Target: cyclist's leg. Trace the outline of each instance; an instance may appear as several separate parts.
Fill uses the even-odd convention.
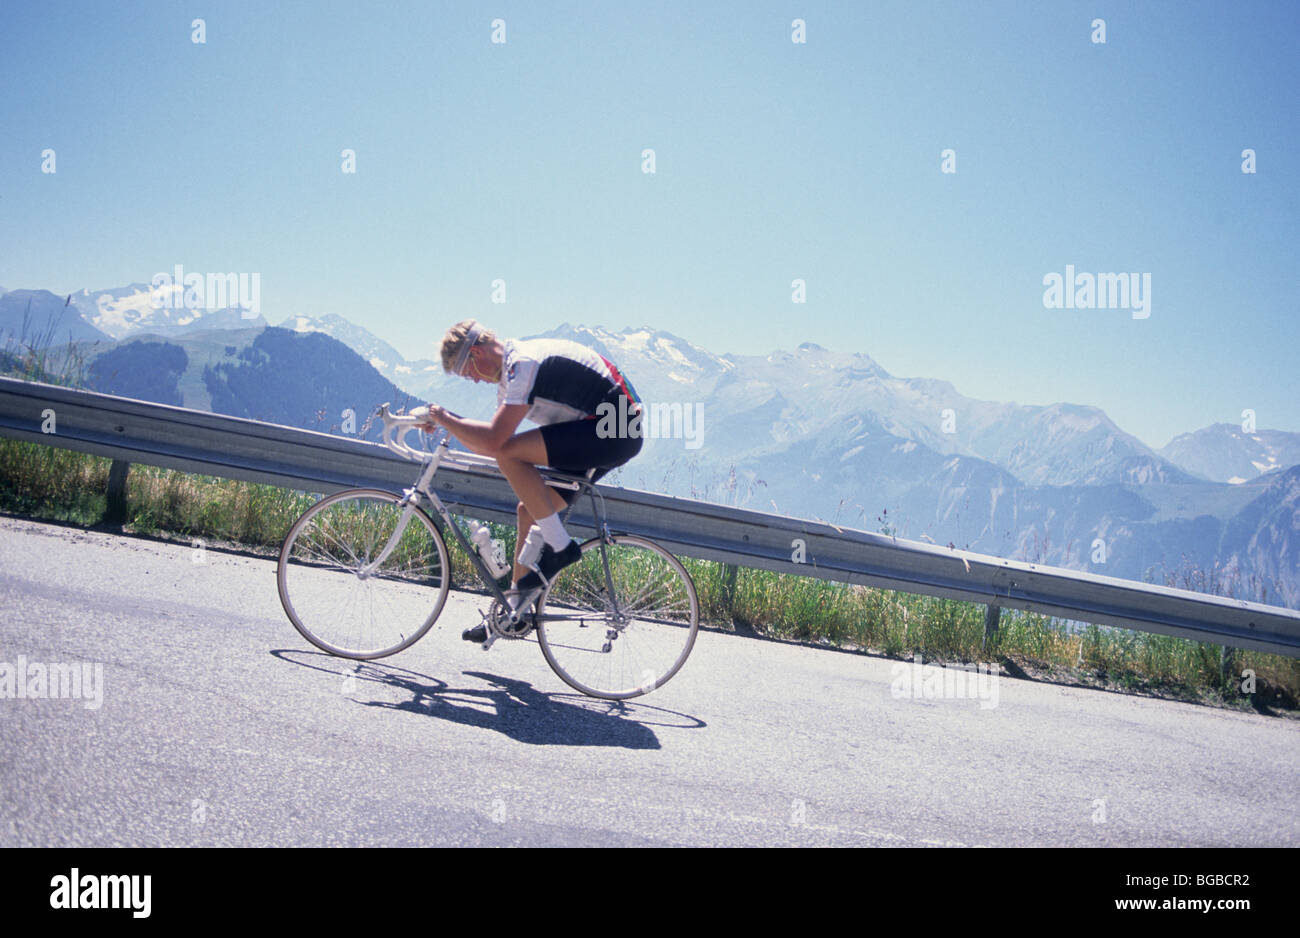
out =
[[[517,534],[512,577],[512,585],[517,584],[519,580],[529,572],[529,568],[523,566],[518,563],[518,558],[523,548],[525,539],[535,520],[525,504],[521,501],[517,506]],[[577,493],[565,492],[558,492],[554,489],[550,489],[559,502],[555,509],[556,513],[563,512],[571,500],[571,496]]]
[[[566,472],[576,474],[587,474],[590,482],[595,483],[614,469],[624,465],[640,452],[643,442],[642,437],[602,437],[598,431],[598,421],[588,420],[557,424],[544,428],[544,435],[548,456],[548,466]],[[556,492],[567,508],[584,493],[579,490],[564,489]]]
[[[514,436],[506,442],[496,458],[499,467],[519,499],[533,518],[544,517],[564,507],[555,490],[546,485],[536,466],[547,465],[546,447],[540,430],[532,430]]]
[[[531,430],[511,437],[497,456],[498,465],[520,501],[517,507],[517,538],[512,583],[516,583],[530,571],[518,564],[517,559],[528,532],[536,518],[549,516],[564,509],[567,505],[556,490],[546,485],[536,466],[547,464],[546,447],[540,430]]]
[[[558,514],[570,504],[577,493],[557,491],[546,485],[536,466],[544,465],[564,471],[578,473],[596,469],[598,477],[628,461],[641,450],[642,437],[605,437],[600,435],[600,424],[594,420],[577,420],[547,426],[511,437],[497,458],[498,464],[522,502],[516,516],[519,523],[517,545],[521,545],[530,527],[540,519],[548,519],[542,528],[555,525],[562,534],[567,534],[559,524]],[[514,573],[516,583],[530,572],[516,563]],[[552,543],[551,548],[559,552],[559,547]]]
[[[527,573],[527,569],[518,563],[519,556],[523,549],[527,531],[532,527],[533,517],[521,500],[517,506],[517,533],[512,572],[511,585],[514,586]]]

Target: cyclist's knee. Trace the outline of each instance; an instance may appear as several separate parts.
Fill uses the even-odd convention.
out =
[[[513,436],[504,442],[495,455],[498,460],[505,459],[532,466],[544,465],[546,461],[546,451],[543,439],[538,430],[530,430]]]
[[[520,454],[520,434],[516,434],[505,441],[498,449],[496,455],[497,458],[504,457],[508,459],[521,459]]]

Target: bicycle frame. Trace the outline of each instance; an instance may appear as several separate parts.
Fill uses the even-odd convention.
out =
[[[444,460],[450,455],[450,434],[444,429],[432,452],[414,449],[404,442],[405,435],[417,427],[418,418],[391,414],[384,403],[379,412],[384,424],[383,436],[385,446],[404,458],[425,464],[414,486],[403,490],[403,512],[392,534],[376,558],[361,571],[363,578],[381,566],[398,543],[421,499],[427,501],[442,519],[445,527],[450,530],[492,596],[507,610],[511,608],[506,596],[470,541],[454,521],[447,507],[430,488],[431,481]],[[590,498],[599,541],[603,572],[615,622],[623,620],[614,588],[607,547],[611,536],[606,519],[604,499],[589,480],[570,477],[556,478],[543,471],[543,479],[549,486],[585,492]],[[468,468],[496,468],[495,460],[473,454],[456,454],[455,460]],[[517,625],[522,615],[513,610],[508,617],[512,625]],[[567,520],[576,501],[565,510],[562,520]],[[542,614],[541,620],[569,618]]]

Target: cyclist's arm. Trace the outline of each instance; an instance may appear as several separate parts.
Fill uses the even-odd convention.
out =
[[[513,435],[531,408],[526,404],[502,404],[489,422],[466,419],[454,416],[440,409],[435,410],[428,419],[443,426],[470,451],[486,456],[495,457],[500,449]]]

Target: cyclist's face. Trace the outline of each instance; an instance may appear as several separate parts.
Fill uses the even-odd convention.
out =
[[[491,366],[484,360],[487,356],[487,350],[480,346],[476,346],[470,350],[470,355],[462,369],[461,376],[478,383],[482,382],[497,383],[496,375],[488,373]]]

